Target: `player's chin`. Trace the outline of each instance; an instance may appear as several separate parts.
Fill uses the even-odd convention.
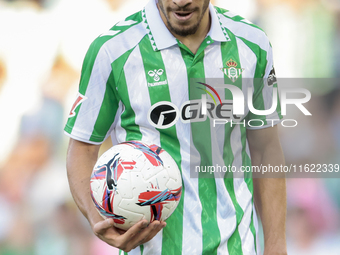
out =
[[[167,21],[170,26],[170,30],[174,33],[183,36],[190,35],[196,33],[200,23],[197,17],[194,17],[187,21],[181,21],[174,18]]]
[[[180,36],[184,36],[183,37],[194,34],[196,33],[198,26],[194,25],[189,25],[191,26],[187,25],[189,26],[173,26],[172,32]]]

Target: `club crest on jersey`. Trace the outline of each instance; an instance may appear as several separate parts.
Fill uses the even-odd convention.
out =
[[[148,71],[148,75],[151,77],[152,77],[155,82],[152,83],[148,82],[148,85],[149,87],[161,85],[165,85],[167,84],[167,80],[161,81],[160,82],[161,78],[162,74],[163,76],[164,70],[162,69],[156,69]]]
[[[227,64],[228,68],[221,68],[222,72],[233,82],[235,82],[240,76],[245,69],[243,68],[237,68],[237,64],[238,65],[234,60],[230,59],[230,60],[226,62],[226,66]]]
[[[70,118],[75,116],[76,115],[75,110],[79,105],[87,99],[87,97],[79,93],[78,93],[77,97],[72,107],[68,117]]]

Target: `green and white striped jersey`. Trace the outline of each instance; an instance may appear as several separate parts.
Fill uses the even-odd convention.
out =
[[[195,89],[198,83],[191,85],[196,78],[208,84],[211,78],[223,80],[238,87],[246,94],[249,87],[251,88],[254,107],[259,110],[269,109],[272,104],[273,85],[268,85],[267,79],[272,73],[273,66],[271,46],[264,32],[243,18],[210,4],[211,29],[195,55],[189,49],[174,37],[165,26],[159,14],[155,0],[151,0],[143,10],[118,23],[107,32],[99,36],[91,45],[84,60],[78,98],[73,106],[65,128],[66,133],[74,139],[94,144],[100,144],[110,135],[114,144],[130,140],[138,140],[159,145],[174,158],[182,172],[183,184],[182,198],[176,210],[167,221],[167,226],[150,241],[128,253],[131,254],[221,254],[242,255],[257,254],[258,223],[253,202],[253,185],[251,176],[240,175],[236,178],[203,178],[207,175],[199,173],[198,178],[192,178],[190,168],[194,164],[203,165],[250,166],[251,162],[246,135],[246,128],[255,128],[255,121],[252,126],[234,125],[220,125],[214,128],[209,118],[199,123],[187,121],[166,115],[152,123],[151,109],[158,105],[166,105],[162,110],[171,112],[176,107],[179,114],[189,113],[183,107],[188,101],[199,99],[204,90]],[[271,116],[257,116],[251,113],[246,104],[244,119],[261,119],[265,124],[258,128],[270,126],[269,119],[281,119],[279,107]],[[217,89],[219,96],[223,99],[231,100],[231,93],[224,89]],[[259,78],[264,82],[255,82],[255,78]]]

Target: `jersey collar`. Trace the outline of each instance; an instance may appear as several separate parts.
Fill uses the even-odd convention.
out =
[[[143,20],[145,25],[152,45],[154,50],[160,50],[165,49],[177,44],[177,40],[170,32],[165,25],[161,17],[158,9],[156,4],[157,0],[150,0],[142,12]],[[230,41],[230,40],[224,28],[223,28],[215,9],[211,3],[209,5],[209,9],[211,17],[211,26],[210,30],[208,34],[212,40],[222,42]]]

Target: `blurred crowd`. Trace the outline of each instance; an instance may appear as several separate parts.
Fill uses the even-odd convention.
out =
[[[0,190],[0,255],[74,255],[115,254],[115,250],[102,242],[94,236],[86,220],[80,213],[72,199],[68,186],[65,165],[65,158],[68,139],[63,134],[63,127],[76,94],[82,62],[87,49],[92,40],[128,15],[141,9],[149,0],[0,0]],[[276,72],[279,78],[313,78],[320,81],[308,88],[313,96],[307,106],[313,117],[298,114],[293,115],[299,120],[296,128],[279,128],[287,164],[322,163],[340,164],[340,83],[335,82],[340,76],[340,1],[333,0],[213,0],[214,4],[237,13],[263,28],[269,37],[273,47]],[[340,178],[296,178],[287,180],[288,200],[287,231],[289,255],[326,255],[340,254]],[[109,141],[102,150],[110,146]]]

